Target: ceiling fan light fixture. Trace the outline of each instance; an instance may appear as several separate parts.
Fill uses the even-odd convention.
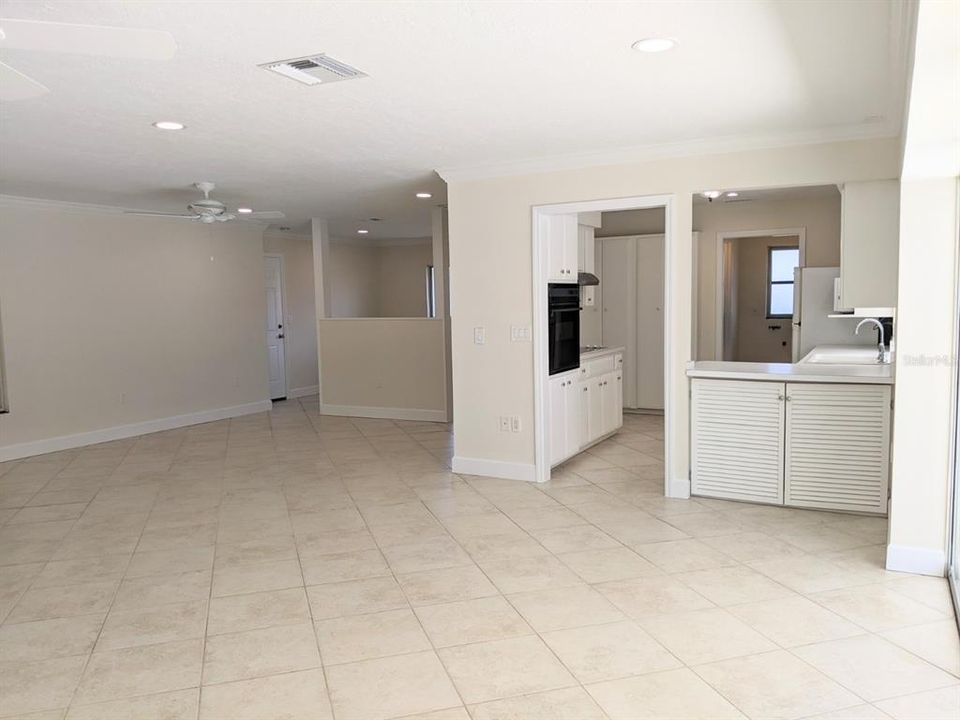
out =
[[[174,131],[186,129],[186,125],[182,123],[174,121],[157,121],[152,123],[153,127],[162,130],[167,130]]]
[[[649,53],[661,53],[673,49],[678,44],[675,39],[667,37],[649,37],[638,40],[631,45],[632,49],[640,52]]]
[[[711,201],[721,196],[721,192],[716,190],[709,190],[701,193],[702,197],[710,201]]]

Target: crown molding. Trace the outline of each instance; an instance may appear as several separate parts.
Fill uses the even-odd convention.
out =
[[[436,169],[437,173],[448,183],[527,175],[605,166],[625,165],[661,159],[714,155],[757,150],[852,141],[892,138],[899,135],[899,121],[887,118],[883,122],[841,126],[792,132],[744,136],[732,136],[636,146],[586,153],[580,153],[470,166]]]

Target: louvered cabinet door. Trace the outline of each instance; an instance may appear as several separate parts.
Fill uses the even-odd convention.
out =
[[[884,385],[788,384],[786,408],[785,503],[793,506],[886,514],[887,510],[887,494],[889,475],[890,417],[891,388]]]
[[[691,492],[695,495],[776,504],[783,504],[784,403],[785,385],[781,383],[693,378],[692,383],[691,453],[692,457]]]

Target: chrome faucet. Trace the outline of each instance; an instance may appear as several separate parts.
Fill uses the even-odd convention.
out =
[[[879,331],[880,335],[878,346],[878,352],[877,363],[884,363],[885,359],[885,353],[884,330],[882,323],[878,320],[874,318],[865,318],[860,321],[856,327],[855,332],[858,336],[861,327],[870,323],[875,324]]]

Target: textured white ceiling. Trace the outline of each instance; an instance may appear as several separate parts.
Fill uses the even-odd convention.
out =
[[[327,216],[335,233],[349,236],[369,216],[384,218],[370,230],[372,236],[397,237],[429,234],[429,206],[444,199],[444,184],[433,171],[716,138],[889,135],[899,132],[903,79],[901,1],[579,2],[47,2],[4,0],[2,16],[162,29],[174,34],[180,50],[171,62],[133,61],[17,51],[3,51],[2,59],[51,88],[48,96],[0,106],[0,193],[157,210],[179,211],[193,196],[190,183],[206,178],[218,183],[217,196],[229,204],[283,210],[298,228],[313,215]],[[370,74],[365,79],[309,88],[257,68],[262,62],[325,52]],[[652,34],[676,37],[680,47],[663,55],[646,55],[630,50],[632,41]],[[155,131],[149,124],[157,119],[179,119],[190,127],[177,133]],[[434,200],[414,201],[414,191],[432,190]]]

